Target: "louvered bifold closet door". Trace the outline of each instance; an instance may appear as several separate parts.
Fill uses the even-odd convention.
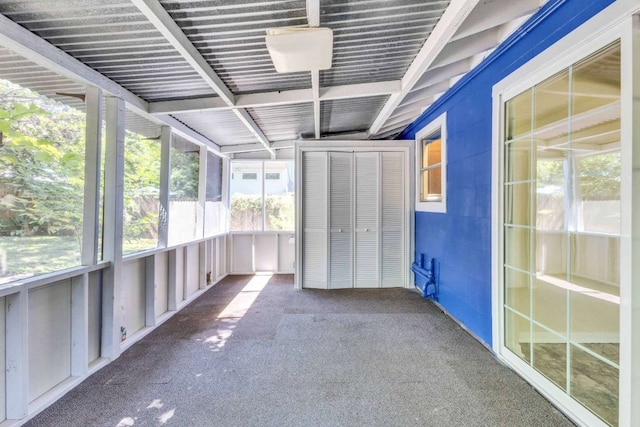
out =
[[[380,286],[379,274],[380,260],[379,244],[380,240],[379,225],[380,202],[379,197],[379,169],[380,155],[376,152],[355,153],[355,267],[355,288],[376,288]]]
[[[329,276],[329,289],[353,288],[353,279],[352,222],[352,169],[353,157],[352,153],[329,152],[330,184],[329,197],[330,215],[330,225]]]
[[[382,287],[403,287],[405,283],[405,273],[406,269],[405,260],[405,234],[406,221],[405,216],[404,155],[400,152],[382,152],[381,157],[381,195],[382,199],[381,230],[381,254],[382,264],[381,268],[382,280]]]
[[[328,215],[327,184],[328,156],[326,152],[304,152],[302,163],[302,205],[303,225],[302,284],[303,288],[312,288],[327,289],[328,284],[327,275],[327,255],[328,249],[327,245]]]

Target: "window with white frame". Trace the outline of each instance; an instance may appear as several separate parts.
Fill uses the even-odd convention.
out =
[[[416,134],[416,211],[433,212],[446,212],[446,112]]]
[[[278,161],[245,160],[232,162],[231,167],[230,199],[231,203],[231,231],[293,231],[295,223],[294,172],[294,166],[292,161]]]

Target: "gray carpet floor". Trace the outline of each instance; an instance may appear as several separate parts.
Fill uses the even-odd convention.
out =
[[[417,293],[405,289],[328,291],[294,290],[292,275],[272,276],[261,292],[245,288],[253,276],[229,276],[101,370],[29,422],[28,426],[144,426],[170,425],[181,426],[572,426],[570,422],[521,378],[495,360],[491,353],[432,304],[420,298]],[[251,306],[243,314],[242,305]]]

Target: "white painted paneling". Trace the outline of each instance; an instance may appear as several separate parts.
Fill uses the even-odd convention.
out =
[[[355,276],[354,285],[358,288],[374,288],[379,287],[379,212],[379,153],[374,152],[355,153],[355,217],[356,221],[355,232]]]
[[[277,269],[278,258],[277,235],[275,234],[256,234],[254,238],[255,246],[255,267],[256,271],[266,271],[275,272]]]
[[[123,284],[124,326],[126,330],[128,338],[145,326],[145,290],[146,284],[145,279],[146,267],[146,263],[144,258],[123,265]]]
[[[31,402],[69,377],[71,365],[71,280],[66,280],[29,291],[28,310],[29,382],[29,402]]]
[[[329,284],[330,289],[349,288],[353,287],[353,280],[352,269],[353,265],[352,252],[352,179],[352,172],[353,158],[352,153],[329,152],[330,187],[329,191],[330,227]]]
[[[215,239],[214,246],[216,255],[214,259],[215,271],[215,279],[221,278],[223,274],[225,263],[224,257],[225,253],[224,249],[226,244],[224,238],[225,237],[219,237]]]
[[[175,253],[176,255],[175,267],[176,271],[176,300],[179,302],[185,300],[184,287],[184,252],[184,247],[179,247],[181,248],[177,248]]]
[[[382,169],[381,180],[382,213],[381,218],[382,227],[381,246],[382,252],[381,256],[382,262],[382,287],[404,287],[406,266],[404,257],[405,245],[405,216],[404,155],[399,152],[383,152],[381,162]]]
[[[0,368],[0,421],[3,421],[6,417],[6,373],[5,375],[6,358],[5,345],[6,347],[5,330],[6,325],[5,318],[5,298],[0,298]]]
[[[237,234],[232,236],[232,245],[233,251],[231,260],[232,262],[232,273],[248,273],[253,272],[253,236],[251,235]]]
[[[328,219],[327,204],[327,165],[328,157],[326,152],[308,152],[303,155],[302,182],[303,196],[302,205],[303,229],[302,256],[302,288],[317,288],[326,289],[328,281],[327,274],[327,223]]]
[[[199,254],[199,245],[195,244],[186,247],[185,280],[185,296],[188,297],[199,290],[199,263],[200,259]]]
[[[280,234],[278,237],[278,271],[281,273],[294,273],[295,249],[295,234]]]
[[[101,281],[102,271],[97,271],[89,274],[88,293],[88,343],[87,362],[90,363],[94,361],[100,357],[100,350],[101,328],[100,322],[101,312],[101,298],[102,290]]]
[[[165,313],[168,309],[168,252],[164,252],[156,255],[155,264],[155,311],[156,317]]]

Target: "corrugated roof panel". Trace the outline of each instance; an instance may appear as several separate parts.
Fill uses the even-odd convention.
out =
[[[159,0],[229,88],[235,93],[245,93],[305,88],[311,87],[310,73],[296,73],[280,74],[276,72],[266,48],[265,39],[267,28],[299,26],[307,26],[306,2],[302,0],[276,1],[268,0],[236,1],[191,1]]]
[[[160,100],[215,95],[213,91],[132,3],[126,0],[36,0],[0,2],[0,13],[38,35],[146,100]]]
[[[401,79],[450,2],[449,0],[397,0],[393,1],[369,0],[354,2],[347,0],[321,0],[321,26],[332,28],[334,32],[334,48],[332,69],[320,72],[322,86],[328,86]]]
[[[83,95],[86,91],[86,87],[62,76],[54,72],[44,68],[3,47],[0,47],[0,79],[5,79],[24,88],[29,89],[49,98],[57,101],[81,111],[85,111],[85,106],[84,101],[76,97],[59,95],[59,93],[74,94]]]
[[[353,99],[329,101],[325,101],[321,103],[321,131],[324,135],[333,133],[363,131],[369,128],[389,97],[388,95]]]
[[[254,120],[261,128],[270,141],[297,140],[300,136],[313,138],[314,134],[314,112],[312,103],[307,103],[303,104],[299,104],[269,107],[253,108],[247,110]]]
[[[257,139],[237,117],[231,110],[219,110],[217,111],[208,111],[178,114],[172,115],[178,120],[215,143],[222,146],[227,145],[246,144],[259,143]]]

